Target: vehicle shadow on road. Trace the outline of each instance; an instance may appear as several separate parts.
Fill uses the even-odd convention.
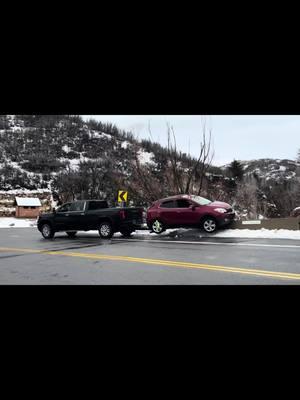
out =
[[[102,245],[111,243],[111,239],[107,239],[103,240],[99,236],[95,235],[95,237],[90,235],[86,236],[77,235],[75,238],[70,238],[66,236],[56,236],[52,239],[46,241],[47,249],[45,247],[45,240],[40,238],[40,242],[43,246],[46,251],[54,251],[71,250],[85,248],[93,247],[97,247]],[[57,247],[53,247],[53,245],[56,246]]]

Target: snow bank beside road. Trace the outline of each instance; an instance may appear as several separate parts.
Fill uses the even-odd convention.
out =
[[[22,219],[12,218],[6,217],[8,218],[2,217],[4,218],[0,218],[0,228],[23,228],[36,227],[36,219]]]
[[[192,233],[195,237],[200,238],[206,237],[207,238],[239,238],[274,239],[287,239],[300,240],[300,231],[286,230],[287,229],[269,230],[263,228],[259,230],[239,229],[230,229],[219,231],[214,234],[207,234],[203,232],[198,233],[196,230],[184,229],[169,229],[159,235],[157,235],[146,230],[137,231],[131,236],[138,235],[156,237],[158,238],[163,236],[178,237],[177,233],[179,234],[182,240],[184,240],[184,234],[188,235],[190,230],[190,236]]]
[[[230,229],[222,231],[217,232],[216,234],[212,235],[212,237],[228,238],[251,238],[274,239],[296,239],[300,240],[300,231],[295,231],[291,230],[281,229],[269,230],[263,228],[259,230],[255,230],[241,229],[242,230],[234,229]]]

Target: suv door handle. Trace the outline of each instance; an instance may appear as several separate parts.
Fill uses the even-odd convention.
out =
[[[84,213],[80,213],[81,217],[82,216],[86,215]]]
[[[65,216],[69,216],[69,214],[65,214]]]

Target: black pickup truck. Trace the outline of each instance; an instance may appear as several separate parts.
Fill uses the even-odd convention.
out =
[[[49,239],[53,238],[56,232],[65,231],[69,237],[74,237],[78,231],[98,230],[101,238],[111,238],[115,232],[121,232],[123,236],[128,236],[143,224],[143,208],[109,208],[107,201],[103,200],[82,200],[64,204],[56,210],[51,213],[41,214],[38,218],[37,225],[38,229],[42,234],[45,239]]]

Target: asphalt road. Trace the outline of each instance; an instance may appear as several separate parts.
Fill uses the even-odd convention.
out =
[[[294,240],[238,239],[225,239],[209,237],[195,237],[195,232],[191,231],[167,236],[144,237],[138,236],[128,239],[117,237],[110,240],[101,240],[97,234],[81,233],[74,239],[70,239],[63,233],[56,234],[53,240],[46,241],[35,228],[14,228],[10,229],[0,229],[0,284],[86,284],[90,285],[97,284],[157,284],[204,285],[251,284],[300,284],[300,241]]]

